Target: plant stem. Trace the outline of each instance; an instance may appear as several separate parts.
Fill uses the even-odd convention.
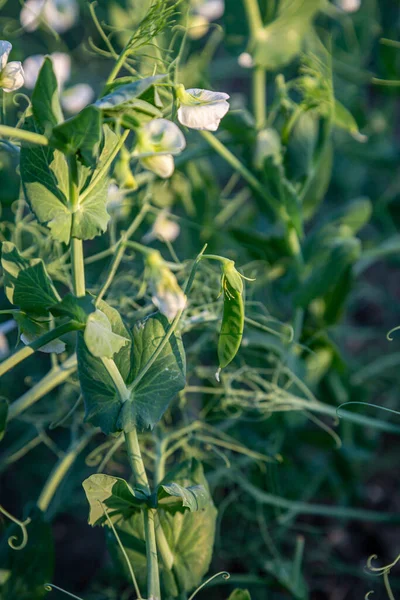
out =
[[[95,433],[92,431],[87,433],[80,439],[74,443],[63,457],[58,461],[48,478],[44,487],[41,492],[37,502],[37,506],[42,512],[46,511],[55,494],[57,489],[78,456],[86,446]]]
[[[155,527],[155,509],[143,508],[144,527],[146,544],[147,570],[147,592],[149,600],[161,600],[158,559],[157,554]],[[146,471],[141,452],[136,428],[129,432],[124,432],[129,461],[134,477],[136,485],[140,487],[148,496],[151,492]],[[129,398],[130,393],[115,363],[112,359],[102,358],[103,363],[111,377],[123,403]]]
[[[44,135],[24,130],[19,128],[15,128],[8,126],[4,125],[0,125],[0,135],[9,138],[14,138],[34,144],[45,146],[49,144],[48,138]]]
[[[146,543],[147,573],[147,592],[149,600],[161,600],[158,560],[155,527],[155,509],[143,509],[144,528]],[[148,494],[150,494],[150,488],[146,472],[141,453],[136,428],[129,432],[125,432],[125,436],[130,464],[133,472],[136,484],[142,488]]]
[[[257,130],[261,130],[265,125],[267,118],[266,106],[267,102],[266,95],[266,72],[264,68],[256,65],[253,71],[253,96],[254,112]]]
[[[77,297],[84,296],[86,292],[85,285],[84,256],[83,258],[83,244],[82,240],[75,237],[71,237],[71,260],[73,287],[74,293]],[[74,155],[69,157],[68,161],[69,169],[69,200],[72,212],[72,232],[74,229],[75,210],[77,210],[79,202],[79,177],[76,157]]]
[[[0,366],[0,377],[31,355],[45,345],[54,340],[69,332],[80,329],[83,327],[79,322],[71,321],[61,325],[51,330],[28,345],[23,347],[1,363]]]
[[[8,413],[8,420],[11,420],[16,417],[53,389],[65,381],[70,375],[76,371],[77,366],[76,355],[74,354],[69,357],[63,364],[56,368],[50,370],[48,374],[40,380],[37,384],[24,394],[17,400],[10,405]]]
[[[255,37],[257,33],[263,26],[258,0],[244,0],[244,5],[251,34],[252,37]]]

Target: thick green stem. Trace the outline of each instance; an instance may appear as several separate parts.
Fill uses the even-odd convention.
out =
[[[148,600],[161,600],[158,559],[155,530],[155,520],[156,510],[152,509],[146,509],[143,511],[144,523],[144,529],[146,541],[147,574],[147,586]]]
[[[257,130],[261,130],[265,125],[267,117],[266,104],[267,104],[266,91],[266,72],[264,68],[259,66],[256,66],[253,71],[253,98],[254,112]]]
[[[49,142],[47,137],[43,135],[25,130],[4,125],[0,125],[0,137],[14,138],[34,144],[38,145],[47,146]]]
[[[76,355],[74,354],[67,359],[63,364],[58,367],[53,369],[31,389],[10,405],[8,413],[8,420],[11,420],[16,417],[44,396],[66,380],[70,375],[76,371],[77,365]]]
[[[146,543],[147,571],[147,591],[149,600],[159,600],[161,599],[156,539],[155,524],[155,509],[143,509],[144,527]],[[127,447],[129,460],[135,480],[136,485],[140,486],[148,495],[150,492],[150,488],[144,464],[141,453],[136,429],[124,434]]]
[[[82,328],[82,325],[76,322],[72,321],[61,325],[51,330],[28,345],[23,347],[1,363],[0,366],[0,377],[13,368],[42,347],[47,344],[69,332]]]
[[[85,285],[84,257],[83,254],[83,244],[82,240],[75,237],[71,237],[71,261],[73,289],[76,296],[84,296],[86,292]],[[75,212],[77,210],[79,202],[79,177],[76,157],[74,155],[69,157],[68,163],[69,165],[69,198],[72,214],[72,232],[74,228]]]
[[[93,431],[88,433],[72,445],[65,455],[60,459],[50,474],[42,491],[38,499],[37,504],[38,508],[43,512],[47,510],[49,505],[53,498],[59,486],[74,462],[93,436]]]
[[[144,508],[143,513],[146,545],[147,567],[147,591],[149,600],[161,600],[159,573],[155,528],[155,515],[156,511],[153,509]],[[151,491],[142,456],[136,429],[124,433],[130,465],[135,479],[135,484],[143,490],[146,494],[150,495]],[[112,378],[116,389],[123,403],[128,399],[130,394],[116,365],[112,359],[104,358],[101,360]]]
[[[244,0],[244,5],[251,34],[252,37],[255,37],[257,33],[263,26],[258,0]]]

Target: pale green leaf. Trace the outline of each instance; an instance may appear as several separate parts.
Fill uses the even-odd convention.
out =
[[[248,590],[239,589],[235,589],[230,595],[228,599],[229,600],[251,600],[251,598],[250,594]]]
[[[158,506],[172,512],[181,511],[187,509],[191,512],[194,512],[203,509],[210,501],[209,495],[204,487],[200,485],[190,486],[186,488],[174,482],[169,483],[160,484],[157,491]]]
[[[126,520],[146,502],[146,497],[142,491],[133,489],[124,479],[103,474],[95,474],[83,481],[83,487],[90,506],[89,523],[92,526],[104,523],[106,519],[102,505],[107,509],[107,513],[113,521],[118,514]]]
[[[79,379],[85,404],[85,420],[99,427],[107,434],[118,431],[117,423],[121,408],[121,401],[111,377],[100,359],[93,356],[88,349],[84,340],[83,334],[79,332],[77,346]],[[130,335],[124,324],[118,311],[103,302],[99,302],[99,308],[109,319],[113,333],[130,340]],[[113,357],[117,367],[124,381],[128,380],[131,369],[131,362],[132,344],[128,343]]]
[[[122,347],[130,343],[129,339],[113,332],[109,319],[102,311],[97,310],[88,316],[84,334],[84,340],[87,347],[93,356],[98,357],[104,357],[111,358],[120,351]]]
[[[78,165],[79,187],[78,206],[74,213],[74,220],[72,228],[72,208],[68,202],[69,194],[69,177],[67,160],[60,150],[39,146],[22,148],[20,164],[22,183],[27,201],[40,223],[45,224],[50,228],[52,235],[57,241],[68,243],[71,235],[80,239],[91,239],[105,231],[110,217],[106,209],[107,196],[109,181],[107,162],[117,143],[117,136],[105,125],[103,143],[96,169],[93,171],[82,165]],[[34,121],[31,119],[27,121],[31,129],[36,130]]]

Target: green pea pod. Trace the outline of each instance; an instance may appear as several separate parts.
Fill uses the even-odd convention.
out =
[[[225,368],[235,357],[239,349],[243,335],[244,321],[244,304],[242,294],[233,288],[225,278],[224,287],[224,305],[222,322],[219,336],[218,347],[219,368],[215,376],[219,382],[219,374],[222,368]]]

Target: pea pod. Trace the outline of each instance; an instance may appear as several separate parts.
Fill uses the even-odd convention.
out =
[[[231,286],[226,277],[224,283],[224,305],[222,323],[218,343],[218,348],[219,368],[215,376],[219,382],[219,374],[222,368],[225,368],[235,357],[239,349],[243,335],[244,321],[244,303],[242,293]]]

